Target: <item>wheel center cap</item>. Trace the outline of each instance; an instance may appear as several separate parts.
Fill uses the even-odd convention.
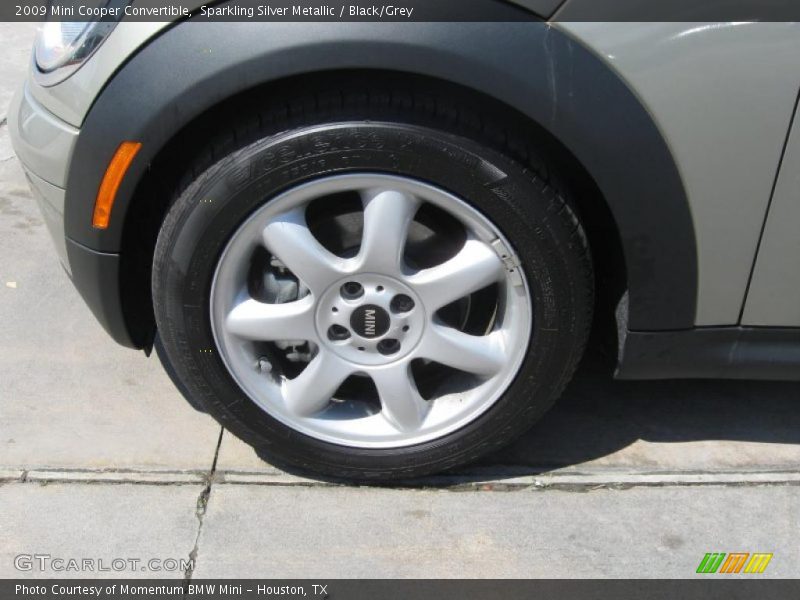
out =
[[[395,278],[375,273],[358,273],[334,283],[323,293],[318,301],[316,312],[316,323],[321,342],[333,352],[353,364],[372,366],[384,365],[404,357],[414,349],[420,340],[426,327],[425,309],[420,300],[409,286]]]
[[[352,328],[358,335],[369,339],[379,337],[385,334],[389,329],[391,322],[388,312],[379,306],[374,304],[369,304],[360,306],[353,311],[350,318],[350,323]]]

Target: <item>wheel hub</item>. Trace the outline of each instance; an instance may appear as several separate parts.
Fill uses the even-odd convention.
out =
[[[407,356],[415,347],[424,333],[426,318],[423,304],[410,287],[393,278],[384,275],[367,273],[350,276],[330,286],[318,302],[316,320],[319,337],[328,348],[350,363],[365,366],[376,366],[388,364]]]

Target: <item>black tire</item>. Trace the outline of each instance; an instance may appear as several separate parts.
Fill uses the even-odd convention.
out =
[[[199,412],[205,413],[205,408],[187,387],[178,375],[173,364],[168,357],[160,336],[157,331],[153,343],[153,349],[156,355],[170,380],[189,405]]]
[[[456,134],[419,125],[420,116],[411,109],[389,120],[372,121],[369,105],[360,107],[364,120],[335,119],[327,106],[324,120],[309,110],[303,117],[304,124],[263,138],[223,158],[202,173],[179,195],[167,214],[157,242],[153,272],[153,299],[161,345],[160,354],[192,399],[230,431],[255,448],[259,455],[282,467],[338,479],[376,481],[421,476],[468,463],[510,442],[541,417],[551,406],[570,379],[583,352],[591,322],[594,296],[591,260],[584,232],[567,200],[539,173],[515,160],[510,149],[503,153],[464,135],[461,126]],[[233,231],[267,199],[296,185],[318,177],[349,172],[379,172],[403,175],[430,182],[468,201],[490,219],[511,242],[522,262],[533,298],[534,322],[530,345],[521,369],[503,397],[471,424],[440,439],[410,447],[380,450],[338,446],[300,434],[266,414],[239,389],[215,350],[209,311],[210,284],[217,261]]]

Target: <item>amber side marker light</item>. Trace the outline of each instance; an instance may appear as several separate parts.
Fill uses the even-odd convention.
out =
[[[92,221],[93,227],[97,229],[106,229],[109,225],[112,208],[120,185],[133,160],[143,144],[136,142],[124,141],[120,144],[108,166],[98,191]]]

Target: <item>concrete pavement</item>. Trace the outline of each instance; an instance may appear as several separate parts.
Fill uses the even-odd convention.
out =
[[[189,551],[195,542],[198,520],[192,509],[203,486],[105,485],[37,484],[7,485],[0,487],[0,524],[3,534],[0,543],[0,577],[40,577],[39,566],[52,564],[53,568],[44,571],[51,577],[81,577],[78,571],[61,571],[70,559],[94,559],[94,571],[82,574],[90,577],[113,576],[119,571],[127,577],[158,578],[162,577],[183,578]],[[159,564],[137,565],[127,561],[136,557],[146,561],[157,559]],[[32,566],[31,570],[19,571],[14,568],[15,562],[22,569]],[[45,564],[37,556],[50,556]],[[112,564],[115,559],[124,559],[121,565]],[[101,572],[100,560],[109,571]],[[64,560],[63,567],[55,559]]]
[[[0,532],[0,577],[38,575],[14,569],[13,558],[23,552],[72,557],[197,557],[187,576],[450,577],[627,576],[690,577],[705,552],[775,552],[766,575],[796,577],[800,466],[800,385],[756,382],[615,382],[609,378],[609,361],[594,349],[557,407],[534,429],[503,451],[459,472],[396,489],[349,488],[300,479],[266,464],[211,419],[192,410],[170,384],[156,359],[115,346],[94,320],[60,266],[9,143],[6,126],[0,125]],[[0,124],[4,119],[13,88],[19,85],[27,67],[33,26],[3,23],[0,28]],[[129,568],[124,575],[142,576]]]
[[[252,576],[301,578],[310,574],[324,578],[482,578],[639,577],[682,578],[692,575],[706,552],[740,550],[777,552],[767,571],[773,577],[795,577],[800,551],[786,528],[796,533],[800,489],[796,487],[711,487],[702,489],[682,487],[636,488],[627,490],[539,491],[528,487],[517,491],[460,493],[428,490],[398,491],[304,487],[300,488],[220,485],[213,488],[199,541],[198,563],[193,575],[198,578]],[[731,524],[731,511],[746,517]]]

